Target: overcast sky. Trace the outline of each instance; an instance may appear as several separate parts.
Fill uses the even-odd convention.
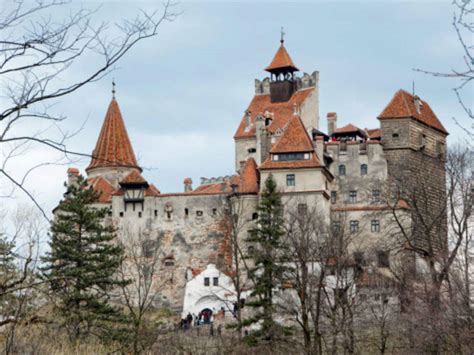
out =
[[[456,142],[463,137],[451,117],[467,122],[452,90],[456,82],[415,72],[415,68],[438,71],[462,68],[462,50],[451,23],[454,10],[450,1],[433,2],[415,1],[311,2],[298,3],[263,1],[225,2],[183,2],[178,6],[182,13],[175,22],[163,24],[159,36],[143,42],[128,53],[110,76],[79,91],[59,102],[55,109],[69,117],[60,128],[72,131],[84,125],[82,130],[68,143],[70,149],[91,153],[97,139],[111,95],[112,75],[117,83],[117,96],[132,143],[141,166],[145,168],[143,175],[163,192],[183,191],[183,178],[190,176],[197,186],[199,178],[232,174],[234,165],[234,147],[233,136],[244,111],[253,96],[255,78],[263,79],[266,75],[263,68],[269,64],[279,45],[281,25],[286,29],[285,45],[296,65],[304,72],[320,71],[320,127],[326,131],[326,112],[337,111],[340,126],[350,122],[360,127],[378,127],[377,116],[399,88],[412,91],[412,81],[416,82],[416,93],[428,102],[451,134],[448,142]],[[67,166],[46,166],[30,176],[27,185],[48,212],[62,197]],[[130,16],[139,8],[151,9],[154,2],[107,1],[96,16],[98,20]],[[48,152],[36,147],[8,166],[12,174],[19,173],[22,167],[45,158]],[[9,208],[22,199],[21,194],[16,198],[0,202]],[[89,162],[86,158],[73,164],[83,171]],[[472,107],[472,90],[466,100]],[[98,2],[86,2],[85,6],[97,6]]]

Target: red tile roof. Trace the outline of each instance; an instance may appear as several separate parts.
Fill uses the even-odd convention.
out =
[[[246,132],[246,122],[245,115],[243,116],[240,124],[235,134],[234,138],[240,139],[238,138],[254,137],[256,133],[255,121],[257,114],[262,114],[267,111],[273,113],[273,119],[271,124],[267,128],[270,133],[274,133],[279,128],[283,128],[287,123],[293,114],[295,105],[298,106],[302,105],[308,96],[314,92],[315,88],[308,88],[306,89],[296,91],[287,102],[282,102],[272,103],[271,101],[270,94],[265,94],[255,95],[252,100],[247,109],[250,113],[250,117],[251,125],[250,129]]]
[[[281,169],[297,169],[314,168],[318,168],[323,166],[319,160],[316,156],[314,152],[312,152],[309,160],[282,161],[272,161],[270,157],[265,160],[259,167],[260,170]]]
[[[351,124],[348,124],[344,126],[336,129],[334,130],[333,134],[337,134],[350,133],[363,131],[361,129]]]
[[[120,183],[129,184],[147,184],[147,182],[138,171],[135,170],[130,173],[124,178],[120,181]]]
[[[238,193],[258,193],[259,189],[259,173],[257,169],[257,164],[253,158],[249,158],[244,165],[240,174]]]
[[[119,106],[116,100],[112,99],[107,111],[101,131],[95,148],[92,154],[93,157],[86,171],[94,168],[105,167],[114,167],[118,166],[127,167],[135,167],[141,171],[137,163],[135,156],[120,110]]]
[[[111,201],[112,195],[115,190],[113,186],[104,178],[102,176],[98,176],[93,178],[88,178],[87,181],[90,186],[92,186],[93,190],[99,194],[99,197],[98,202],[101,203],[110,203]]]
[[[365,130],[367,133],[369,137],[369,138],[373,139],[377,139],[381,138],[381,129],[368,129],[366,128]]]
[[[277,51],[270,65],[265,68],[265,70],[270,72],[274,70],[281,69],[290,69],[294,71],[300,70],[296,67],[287,51],[282,42],[281,45]]]
[[[421,100],[422,106],[419,113],[417,110],[415,103],[416,97],[404,90],[399,90],[393,97],[390,102],[378,117],[378,119],[407,118],[412,118],[437,130],[447,135],[448,133],[427,102]]]
[[[310,152],[314,151],[313,144],[300,117],[293,115],[290,119],[282,135],[276,143],[275,143],[270,151],[272,153],[287,153]]]
[[[145,191],[145,195],[146,197],[151,196],[156,196],[160,195],[160,190],[156,188],[153,184],[152,185],[151,183]]]

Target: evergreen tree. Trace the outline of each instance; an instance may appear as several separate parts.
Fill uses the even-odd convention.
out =
[[[274,321],[275,305],[273,297],[275,287],[279,286],[282,280],[285,269],[284,261],[281,257],[285,248],[282,239],[284,232],[283,207],[276,183],[271,174],[265,182],[265,184],[257,210],[258,214],[257,226],[251,231],[247,242],[252,243],[254,247],[248,257],[252,259],[254,263],[254,267],[249,270],[249,275],[252,279],[254,283],[254,288],[251,294],[250,301],[246,301],[246,305],[255,308],[255,313],[253,317],[244,321],[245,325],[249,325],[253,323],[259,323],[260,327],[258,331],[253,332],[246,340],[250,343],[255,343],[259,341],[272,341],[283,328]]]
[[[51,227],[50,252],[42,259],[46,264],[41,270],[43,278],[47,280],[53,295],[55,308],[64,323],[64,327],[68,332],[72,341],[76,341],[80,338],[91,334],[98,335],[103,339],[113,337],[121,327],[116,327],[124,319],[119,309],[111,305],[110,301],[111,293],[116,287],[124,285],[128,281],[119,281],[115,275],[123,259],[123,249],[120,244],[115,242],[116,234],[113,227],[104,225],[103,221],[108,212],[106,208],[97,208],[92,206],[98,199],[98,194],[90,188],[84,178],[80,177],[75,185],[69,187],[64,199],[58,207],[55,219]]]

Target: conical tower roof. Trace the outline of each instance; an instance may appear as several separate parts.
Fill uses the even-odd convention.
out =
[[[299,70],[293,62],[284,45],[283,39],[281,44],[274,57],[270,65],[264,69],[269,72],[271,72],[280,70],[297,71]]]
[[[117,100],[113,98],[109,105],[96,146],[92,154],[92,159],[86,171],[96,168],[111,167],[126,167],[135,168],[141,170],[137,163],[135,155],[125,126]]]

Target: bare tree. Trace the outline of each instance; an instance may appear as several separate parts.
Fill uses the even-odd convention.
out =
[[[141,12],[134,18],[124,20],[111,26],[104,22],[94,23],[94,17],[98,9],[84,9],[75,10],[69,0],[37,0],[33,2],[20,0],[11,0],[2,3],[0,10],[0,67],[1,87],[3,98],[0,108],[0,149],[2,153],[2,160],[0,164],[0,176],[4,185],[19,189],[28,196],[46,217],[45,213],[31,191],[26,188],[25,181],[30,173],[36,168],[58,162],[58,160],[44,160],[27,168],[23,176],[10,172],[9,163],[25,153],[29,149],[36,146],[43,146],[62,155],[60,161],[88,155],[82,152],[72,151],[67,148],[67,141],[74,133],[64,132],[58,124],[67,117],[52,114],[50,109],[58,100],[107,75],[118,61],[139,42],[157,35],[159,27],[163,22],[173,20],[177,14],[171,11],[173,4],[168,0],[164,3],[161,11]],[[84,66],[86,59],[90,63],[82,76],[77,74],[80,66]],[[56,134],[43,126],[47,124],[56,127]],[[27,126],[41,127],[34,133]],[[70,15],[59,15],[70,11]],[[52,13],[58,14],[53,18]]]
[[[8,354],[15,352],[17,328],[20,323],[38,322],[39,318],[32,307],[32,302],[35,296],[35,287],[42,283],[35,276],[36,265],[38,258],[41,234],[45,231],[43,221],[33,208],[22,206],[12,216],[9,230],[0,231],[0,326],[4,335],[4,352]],[[7,225],[6,221],[1,225]]]
[[[471,20],[474,13],[473,1],[469,0],[452,0],[455,10],[452,23],[458,39],[464,53],[463,57],[464,67],[443,72],[441,71],[431,71],[416,69],[418,71],[438,77],[449,78],[457,80],[460,83],[453,89],[459,103],[466,114],[470,121],[466,124],[457,118],[453,117],[454,122],[466,133],[468,139],[466,141],[472,148],[472,144],[474,137],[474,114],[472,110],[472,85],[474,78],[474,45],[472,39],[474,32],[474,22]]]
[[[150,314],[157,306],[162,288],[165,281],[159,278],[160,258],[160,251],[148,242],[150,241],[144,237],[140,230],[135,231],[127,225],[121,235],[121,242],[125,250],[127,251],[126,256],[120,267],[119,272],[120,279],[129,283],[122,286],[120,292],[123,303],[131,320],[131,326],[132,330],[131,339],[131,349],[134,354],[139,354],[147,350],[155,343],[159,333],[155,328],[150,327]]]

